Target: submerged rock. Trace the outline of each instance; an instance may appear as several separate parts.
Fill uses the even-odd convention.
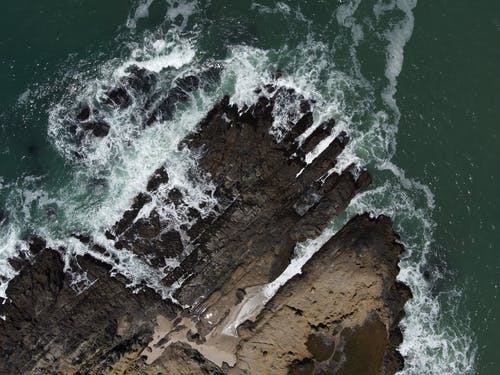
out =
[[[172,119],[175,109],[178,104],[186,102],[190,97],[190,93],[198,89],[201,84],[200,78],[192,75],[180,78],[175,81],[173,88],[168,91],[167,95],[158,101],[155,108],[150,115],[145,124],[149,126],[156,122],[161,122]]]
[[[7,212],[1,209],[0,210],[0,227],[1,227],[9,222],[7,221],[9,221]]]
[[[156,85],[158,79],[156,74],[143,68],[142,69],[134,65],[127,69],[127,75],[120,80],[119,85],[106,91],[102,100],[103,103],[109,106],[114,106],[123,109],[128,107],[132,104],[134,96],[147,94],[153,91]]]
[[[81,125],[82,129],[91,133],[96,137],[104,137],[108,135],[110,128],[109,124],[101,120],[95,120],[97,121],[92,121],[85,123]]]
[[[404,364],[396,349],[402,340],[398,326],[409,291],[396,281],[399,255],[403,250],[389,220],[384,217],[373,219],[366,215],[354,217],[305,264],[302,274],[287,280],[274,296],[267,293],[290,266],[296,244],[318,237],[332,220],[343,212],[353,197],[371,182],[367,171],[354,172],[352,166],[339,173],[330,172],[350,139],[341,132],[310,165],[303,156],[333,131],[334,121],[321,124],[302,145],[297,137],[313,124],[310,102],[288,89],[267,87],[268,94],[242,112],[225,97],[208,113],[195,132],[181,143],[199,155],[198,166],[214,183],[218,207],[208,214],[201,214],[202,207],[189,207],[184,192],[170,185],[167,170],[161,166],[151,177],[144,192],[139,194],[119,221],[104,233],[120,254],[127,250],[154,269],[166,270],[163,286],[177,288],[172,300],[165,299],[145,286],[136,294],[127,288],[123,277],[111,277],[111,266],[86,255],[73,260],[88,279],[87,288],[77,291],[61,257],[65,249],[48,249],[42,239],[34,237],[30,244],[33,260],[25,263],[6,291],[11,301],[0,306],[0,344],[0,373],[122,374],[127,373],[158,374],[350,374],[362,369],[368,373],[394,374]],[[283,97],[297,101],[299,117],[280,142],[273,135],[273,108],[283,105]],[[195,76],[177,81],[178,91],[166,93],[179,102],[200,84]],[[158,204],[185,212],[188,221],[181,225],[160,214]],[[107,252],[88,236],[78,234],[74,237],[99,254]],[[135,89],[149,89],[152,83],[138,76]],[[173,99],[165,99],[156,110],[168,112]],[[165,114],[156,113],[155,121]]]
[[[90,107],[86,104],[80,108],[80,109],[77,115],[76,114],[76,119],[81,122],[88,120],[90,116]]]
[[[132,98],[125,88],[121,87],[117,87],[106,92],[102,102],[111,106],[117,106],[123,108],[129,107],[132,102]]]
[[[166,184],[169,180],[168,173],[164,167],[159,167],[155,172],[148,182],[146,190],[148,191],[152,191],[157,190],[160,186],[162,184]]]
[[[67,124],[68,133],[77,145],[83,144],[86,138],[102,138],[108,136],[110,129],[110,125],[106,120],[110,112],[129,110],[134,105],[133,121],[139,120],[143,127],[147,127],[159,122],[167,121],[172,119],[178,105],[187,102],[190,98],[192,93],[210,85],[219,75],[221,68],[217,66],[210,66],[195,75],[188,75],[180,77],[174,80],[169,90],[160,90],[158,86],[159,74],[137,66],[133,65],[126,69],[125,75],[118,80],[114,86],[103,87],[101,96],[97,99],[97,103],[82,102],[77,104],[70,117]],[[79,158],[83,157],[79,154],[75,154]]]

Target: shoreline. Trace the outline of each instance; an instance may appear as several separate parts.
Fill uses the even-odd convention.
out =
[[[216,189],[217,209],[205,218],[193,206],[187,210],[194,225],[177,232],[156,212],[164,205],[180,208],[187,204],[181,191],[158,194],[169,180],[168,168],[161,167],[150,178],[146,192],[139,194],[120,220],[104,234],[116,251],[132,251],[138,259],[154,269],[164,267],[169,259],[176,258],[175,267],[161,282],[165,288],[176,287],[171,300],[165,299],[145,286],[139,293],[132,293],[122,275],[110,276],[111,266],[88,255],[76,257],[75,261],[88,276],[90,285],[79,293],[74,292],[60,256],[64,249],[48,249],[42,239],[32,240],[30,249],[34,259],[20,261],[20,272],[6,290],[12,301],[0,307],[7,320],[0,322],[0,342],[6,361],[0,371],[29,373],[40,371],[104,373],[138,372],[255,374],[265,372],[276,374],[348,370],[360,358],[373,373],[394,373],[402,368],[403,360],[396,350],[402,340],[398,326],[410,291],[396,281],[401,248],[388,218],[371,219],[366,215],[356,216],[335,234],[327,226],[347,208],[352,198],[370,184],[368,172],[350,166],[339,173],[330,173],[350,139],[342,132],[314,154],[324,132],[333,132],[334,119],[312,132],[304,143],[296,140],[312,125],[311,105],[306,98],[290,89],[267,85],[255,104],[242,112],[225,97],[201,121],[198,131],[182,141],[182,145],[199,154],[198,168],[210,177]],[[300,103],[300,119],[279,143],[271,134],[274,103],[283,96]],[[85,234],[74,234],[75,239],[105,257],[110,251]],[[376,351],[370,350],[370,332],[377,332]],[[90,136],[106,137],[104,133],[91,132]],[[147,206],[155,195],[155,206]],[[352,347],[359,339],[364,345]],[[184,238],[190,239],[188,252]]]

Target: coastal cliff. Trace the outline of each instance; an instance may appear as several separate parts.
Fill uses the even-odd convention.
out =
[[[354,196],[370,184],[370,175],[351,166],[339,173],[332,172],[337,159],[349,141],[347,134],[340,132],[309,165],[305,158],[336,127],[333,120],[323,123],[304,139],[300,136],[313,124],[310,103],[292,90],[268,85],[253,107],[239,109],[225,97],[209,112],[196,131],[179,145],[197,156],[198,173],[208,176],[216,187],[214,196],[218,206],[206,217],[190,206],[180,190],[165,190],[170,177],[167,168],[159,168],[119,221],[105,233],[115,250],[126,249],[151,267],[165,269],[172,258],[178,261],[161,283],[173,293],[167,298],[145,286],[136,292],[127,287],[127,280],[104,261],[88,255],[72,259],[89,281],[84,290],[76,290],[64,268],[64,248],[48,248],[43,238],[33,237],[30,243],[31,258],[15,261],[19,272],[7,289],[9,300],[0,307],[0,359],[0,374],[60,374],[393,374],[403,367],[403,359],[396,350],[402,339],[398,326],[410,291],[397,281],[399,255],[403,251],[388,217],[355,216],[331,238],[318,245],[317,252],[308,259],[297,254],[297,245],[318,239],[332,220],[342,214]],[[272,135],[273,110],[282,97],[291,97],[300,104],[300,119],[280,140]],[[184,210],[190,224],[174,229],[158,211],[162,204]],[[106,259],[109,251],[84,233],[75,233],[74,238]],[[172,106],[159,106],[147,126],[163,119]],[[88,128],[88,134],[105,138],[107,133]],[[115,105],[126,94],[108,94]],[[300,274],[296,274],[294,266],[302,259],[305,263]]]

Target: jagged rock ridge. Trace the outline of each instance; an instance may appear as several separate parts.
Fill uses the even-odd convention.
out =
[[[313,124],[310,104],[292,91],[267,85],[265,94],[252,107],[239,110],[225,96],[208,114],[196,132],[179,145],[200,154],[199,167],[215,184],[219,208],[208,217],[203,217],[194,209],[189,209],[192,226],[173,231],[155,210],[137,220],[137,216],[155,191],[168,181],[168,170],[161,168],[151,177],[146,191],[138,195],[122,219],[106,232],[116,248],[132,250],[153,267],[164,267],[166,258],[178,257],[180,263],[162,281],[167,287],[180,279],[185,281],[173,296],[183,308],[147,289],[133,295],[120,277],[110,277],[109,266],[88,256],[75,259],[93,283],[79,295],[72,289],[59,254],[60,249],[47,249],[39,238],[32,243],[33,260],[21,266],[20,274],[12,281],[7,292],[11,301],[0,307],[7,320],[0,322],[0,373],[99,373],[254,374],[329,374],[382,373],[393,374],[404,364],[396,349],[401,341],[398,325],[409,290],[396,282],[398,256],[402,250],[387,218],[370,219],[366,215],[354,218],[318,252],[306,266],[302,275],[288,282],[254,319],[239,328],[239,337],[228,334],[224,328],[236,310],[254,290],[275,280],[289,266],[296,243],[317,237],[332,219],[343,212],[353,197],[371,182],[366,170],[356,174],[353,166],[338,174],[330,172],[349,139],[343,132],[308,166],[304,155],[335,128],[334,120],[321,124],[302,145],[297,137]],[[271,134],[275,101],[285,94],[300,101],[301,117],[280,143]],[[128,106],[127,92],[108,93],[109,105]],[[164,199],[178,207],[185,205],[181,192],[172,190]],[[76,235],[86,245],[104,254],[107,250],[96,245],[89,235]],[[79,117],[88,117],[85,108]]]

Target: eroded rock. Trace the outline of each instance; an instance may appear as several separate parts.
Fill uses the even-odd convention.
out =
[[[170,185],[167,171],[162,166],[152,175],[145,191],[137,196],[123,216],[106,234],[118,251],[130,251],[154,268],[169,268],[163,283],[166,288],[182,281],[175,294],[175,304],[146,288],[137,294],[126,288],[123,278],[110,276],[110,266],[88,256],[78,257],[73,261],[89,279],[88,287],[82,292],[75,291],[60,255],[65,249],[47,249],[44,240],[34,237],[31,242],[33,259],[26,262],[7,290],[11,301],[0,307],[7,320],[0,320],[0,373],[65,373],[224,374],[353,373],[359,364],[372,373],[394,374],[404,363],[396,350],[402,338],[398,328],[404,303],[409,296],[408,289],[396,282],[398,257],[402,250],[387,218],[356,217],[322,247],[305,266],[302,274],[287,282],[273,298],[262,293],[265,287],[278,278],[293,260],[295,244],[317,237],[333,219],[344,211],[353,197],[370,183],[369,173],[350,167],[338,174],[331,171],[349,140],[347,134],[339,133],[319,156],[307,166],[304,156],[334,130],[334,121],[321,124],[302,145],[297,138],[313,124],[310,102],[291,90],[269,86],[255,105],[241,110],[230,104],[228,96],[222,99],[182,144],[199,154],[198,166],[215,184],[218,207],[205,217],[193,206],[187,210],[190,225],[168,222],[151,203],[169,205],[176,209],[187,209],[182,191]],[[280,141],[273,134],[273,109],[284,100],[297,100],[298,119]],[[196,77],[186,77],[176,84],[179,91],[167,93],[178,102],[201,84]],[[137,90],[148,90],[155,84],[136,72],[129,86]],[[76,234],[82,244],[102,254],[107,252],[88,236]],[[168,98],[152,117],[157,122],[172,109]],[[111,104],[121,105],[119,94]],[[87,113],[82,113],[82,121],[88,121]]]

